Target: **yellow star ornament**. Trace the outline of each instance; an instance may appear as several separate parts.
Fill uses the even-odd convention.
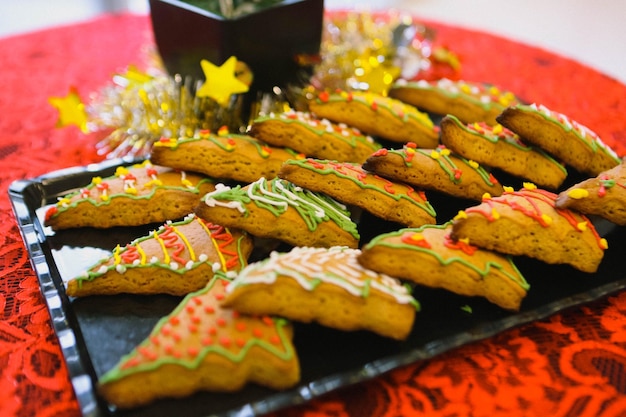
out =
[[[213,99],[222,106],[226,107],[230,98],[233,94],[244,93],[248,91],[249,86],[237,78],[237,57],[231,56],[222,66],[218,67],[207,60],[201,60],[201,66],[206,79],[195,95],[199,97],[208,97]]]
[[[81,99],[76,88],[71,86],[69,93],[64,97],[51,97],[48,99],[49,103],[59,111],[59,118],[55,127],[65,127],[71,125],[77,125],[83,133],[88,133],[87,122],[87,115],[84,104]]]

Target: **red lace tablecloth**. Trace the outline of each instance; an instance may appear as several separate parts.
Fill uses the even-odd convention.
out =
[[[64,167],[101,161],[93,147],[99,138],[82,134],[75,128],[56,129],[57,111],[47,102],[50,96],[65,96],[70,86],[76,86],[83,97],[110,82],[112,74],[144,59],[142,48],[152,45],[151,28],[147,16],[105,16],[92,22],[0,40],[0,210],[0,416],[74,416],[80,414],[47,309],[10,207],[6,191],[13,180],[33,177]],[[626,291],[504,333],[490,339],[459,348],[428,361],[407,366],[367,382],[329,394],[304,405],[277,412],[276,416],[397,416],[416,415],[439,416],[548,416],[626,416]],[[446,44],[462,58],[462,79],[491,82],[520,95],[524,100],[540,102],[592,128],[622,155],[626,155],[626,86],[587,67],[551,53],[493,36],[433,23],[439,43]]]

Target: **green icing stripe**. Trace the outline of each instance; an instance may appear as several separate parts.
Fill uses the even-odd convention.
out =
[[[56,205],[57,211],[54,216],[71,208],[75,207],[80,203],[89,203],[97,207],[109,205],[114,198],[124,197],[137,200],[148,199],[152,198],[158,189],[177,190],[198,194],[200,186],[205,183],[213,183],[214,181],[208,178],[203,178],[192,188],[183,186],[175,186],[155,185],[151,187],[151,192],[148,194],[139,196],[123,192],[122,193],[110,194],[106,200],[98,200],[90,197],[79,199],[68,204]],[[70,200],[75,196],[81,194],[80,190],[64,196],[64,199]],[[82,189],[91,189],[96,186],[92,183]],[[105,181],[115,179],[117,180],[117,177],[109,177],[102,180]]]
[[[236,354],[216,344],[205,347],[193,360],[186,360],[170,357],[158,359],[149,363],[144,363],[124,370],[120,367],[134,356],[137,350],[150,345],[150,337],[146,338],[138,347],[128,354],[123,356],[115,367],[108,371],[99,379],[99,383],[108,383],[136,373],[153,371],[166,364],[174,364],[190,369],[196,369],[207,354],[214,353],[222,356],[233,362],[241,362],[246,356],[252,347],[257,346],[269,352],[282,360],[290,360],[295,354],[285,333],[283,327],[288,324],[287,320],[275,317],[274,321],[280,340],[281,351],[264,340],[253,338],[247,341],[246,345]],[[152,330],[151,335],[158,335],[163,327],[168,321],[170,317],[178,315],[186,306],[192,298],[206,293],[220,280],[231,281],[217,273],[210,283],[204,288],[186,296],[170,315],[162,318]]]
[[[269,181],[265,178],[261,178],[245,187],[237,186],[232,188],[224,186],[219,188],[215,191],[207,194],[203,200],[209,205],[219,205],[237,209],[245,216],[250,215],[245,205],[252,202],[258,207],[269,211],[277,217],[287,211],[289,207],[295,209],[306,223],[309,230],[314,231],[321,222],[332,221],[348,232],[356,239],[360,238],[356,224],[350,219],[350,213],[345,206],[327,196],[309,191],[277,177]]]
[[[522,111],[536,114],[551,122],[560,126],[567,132],[571,132],[590,148],[594,153],[601,151],[613,159],[617,164],[621,163],[621,159],[599,138],[595,132],[583,125],[581,125],[563,115],[562,116],[569,122],[569,126],[556,118],[557,113],[541,105],[522,105],[520,104],[515,106],[515,108]],[[587,131],[584,136],[579,130],[574,128],[574,123],[578,124],[582,129]]]
[[[436,217],[436,211],[428,201],[421,203],[412,198],[406,194],[402,193],[392,194],[380,187],[369,184],[365,184],[354,177],[340,172],[337,170],[331,167],[324,169],[316,168],[308,162],[311,160],[306,160],[290,160],[285,162],[285,164],[295,165],[307,169],[326,175],[334,175],[353,182],[362,188],[367,189],[371,189],[381,193],[397,201],[401,199],[406,200],[419,207],[431,216]],[[323,160],[315,160],[318,162],[324,164],[328,163],[331,161]]]
[[[322,283],[328,283],[344,290],[353,297],[367,298],[372,290],[391,296],[400,304],[408,304],[419,310],[421,305],[411,294],[411,289],[407,286],[401,284],[399,280],[373,271],[365,272],[370,277],[363,279],[358,278],[366,271],[358,262],[355,257],[340,259],[342,253],[355,254],[360,254],[360,250],[342,247],[324,248],[315,248],[297,247],[286,253],[274,253],[268,258],[250,265],[237,276],[229,286],[227,292],[234,292],[238,288],[253,285],[273,285],[279,277],[287,277],[293,280],[307,291],[314,291]],[[320,270],[319,265],[329,265],[329,267]]]
[[[455,163],[449,155],[442,153],[440,148],[435,149],[415,149],[415,152],[418,152],[423,155],[436,161],[440,167],[448,176],[451,182],[455,184],[458,184],[462,182],[462,171]],[[458,155],[454,156],[463,162],[466,167],[475,171],[483,180],[488,186],[494,186],[495,184],[491,179],[490,175],[483,167],[479,165],[475,167],[470,164],[470,161]],[[412,166],[412,162],[408,161],[406,149],[389,149],[388,152],[396,154],[403,158],[406,166]],[[432,152],[439,152],[439,158],[434,158],[431,156]],[[461,175],[456,176],[457,170],[461,171]]]
[[[405,233],[421,233],[424,229],[429,228],[445,229],[450,223],[439,225],[427,225],[416,228],[406,228],[393,232],[382,234],[374,238],[365,246],[364,251],[375,246],[382,246],[392,248],[406,249],[426,253],[436,258],[442,265],[446,266],[455,263],[459,263],[483,276],[489,274],[492,268],[498,269],[503,274],[526,290],[531,287],[524,278],[514,263],[511,257],[505,256],[511,267],[518,275],[512,275],[504,270],[504,266],[498,263],[490,261],[486,263],[484,269],[470,263],[459,257],[452,257],[444,260],[441,255],[430,249],[415,245],[401,243],[397,244],[391,244],[383,241],[384,239],[402,236]]]
[[[270,116],[262,116],[254,120],[254,123],[261,123],[265,121],[280,121],[287,124],[297,124],[305,128],[311,132],[319,136],[330,135],[344,142],[348,143],[351,147],[356,147],[358,143],[361,143],[368,146],[374,151],[380,149],[382,146],[376,142],[372,141],[368,141],[366,135],[353,135],[355,134],[345,135],[341,134],[335,131],[331,131],[327,130],[324,124],[313,125],[305,119],[300,119],[300,116],[293,118],[283,114],[274,117]],[[344,131],[348,131],[348,129],[344,129]]]
[[[148,258],[145,264],[125,263],[105,265],[110,261],[110,258],[104,258],[99,262],[92,266],[81,276],[74,278],[78,283],[80,287],[84,281],[92,281],[121,266],[125,269],[145,268],[148,267],[166,269],[174,273],[181,275],[203,264],[207,264],[208,260],[203,261],[199,259],[191,263],[181,265],[176,269],[173,268],[171,263],[166,263],[159,261],[153,262]],[[132,247],[136,247],[141,243],[147,240],[154,239],[154,234],[159,235],[166,232],[166,228],[160,228],[149,234],[138,238],[129,243],[129,245],[120,249],[118,256],[123,257],[124,253],[128,251],[128,246]],[[239,271],[245,266],[245,258],[242,254],[241,249],[241,243],[245,240],[245,236],[241,235],[237,240],[237,250],[239,261]],[[183,221],[171,223],[171,227],[178,227],[186,225],[195,220],[195,216],[189,216]],[[98,265],[106,266],[106,270],[101,270]]]
[[[230,139],[247,142],[255,146],[258,154],[263,158],[269,158],[271,154],[272,147],[249,136],[236,134],[220,135],[208,134],[189,138],[167,139],[155,142],[154,146],[159,147],[164,147],[172,149],[176,149],[182,144],[203,141],[210,141],[221,149],[226,152],[233,152],[237,149],[236,144],[232,145],[225,144],[217,139]],[[294,157],[299,157],[301,154],[289,148],[280,148]],[[270,151],[264,150],[266,146]]]
[[[378,107],[383,108],[390,112],[390,113],[404,121],[408,121],[408,119],[413,119],[429,128],[435,128],[434,124],[427,113],[421,112],[415,108],[411,108],[407,105],[401,102],[398,104],[411,111],[406,111],[401,115],[397,113],[398,112],[385,103],[374,99],[373,102],[368,101],[367,98],[356,94],[351,94],[347,93],[346,95],[336,94],[331,94],[325,102],[344,102],[355,101],[370,107],[375,103]]]
[[[453,115],[446,116],[466,132],[484,139],[493,143],[501,142],[503,140],[507,144],[525,152],[531,152],[533,151],[539,154],[544,158],[560,169],[563,173],[567,175],[567,171],[564,165],[561,164],[548,154],[541,149],[530,146],[523,145],[517,141],[512,137],[506,136],[502,139],[495,134],[487,134],[479,132],[470,128]]]
[[[491,86],[478,84],[450,82],[449,84],[443,84],[438,83],[434,84],[424,81],[412,81],[408,82],[401,82],[394,84],[392,88],[404,88],[422,91],[434,91],[449,98],[466,100],[474,104],[479,106],[485,110],[489,110],[495,106],[499,108],[503,108],[507,106],[498,101],[498,97],[494,98],[492,94],[487,89]],[[478,95],[469,93],[462,90],[463,86],[479,89]],[[500,96],[503,96],[507,94],[511,94],[511,105],[518,101],[513,94],[502,90]],[[481,99],[486,96],[489,97],[489,101],[486,102]],[[455,87],[456,91],[450,90]]]

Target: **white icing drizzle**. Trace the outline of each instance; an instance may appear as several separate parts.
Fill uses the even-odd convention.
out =
[[[400,281],[390,276],[366,269],[358,263],[357,258],[361,251],[357,249],[336,246],[331,248],[321,248],[297,247],[286,253],[273,252],[266,260],[251,264],[242,270],[226,289],[226,293],[232,293],[238,287],[253,284],[272,285],[279,276],[292,278],[303,288],[309,291],[313,291],[318,283],[322,282],[338,286],[355,297],[368,297],[366,286],[393,297],[400,304],[406,304],[414,301],[413,297]]]
[[[214,207],[218,206],[238,210],[242,214],[244,214],[246,210],[244,204],[239,201],[232,201],[220,200],[213,197],[225,191],[231,190],[231,187],[225,185],[221,183],[215,185],[215,190],[206,194],[203,198],[205,204],[210,207]]]
[[[297,201],[289,201],[289,199],[282,195],[269,191],[267,187],[267,182],[266,178],[262,177],[260,179],[249,185],[247,192],[248,197],[253,201],[260,202],[269,205],[286,209],[289,205],[298,206]],[[278,180],[276,183],[282,185]]]

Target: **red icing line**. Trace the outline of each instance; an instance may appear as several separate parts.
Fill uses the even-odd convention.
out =
[[[566,209],[559,209],[555,207],[556,194],[542,189],[535,189],[533,190],[523,189],[518,191],[508,192],[499,197],[485,199],[484,203],[488,204],[492,209],[490,213],[486,213],[477,206],[471,207],[465,210],[467,213],[476,212],[481,214],[486,217],[489,221],[493,221],[497,220],[492,216],[494,204],[505,204],[533,219],[545,228],[551,225],[543,217],[536,200],[540,200],[554,208],[559,215],[567,220],[574,230],[581,233],[584,232],[577,226],[583,221],[587,223],[588,228],[593,234],[596,239],[598,246],[602,248],[601,238],[593,225],[586,216],[579,214],[581,222],[577,219],[575,213]],[[521,197],[534,209],[532,211],[515,202],[508,201],[505,195],[513,195]]]
[[[460,240],[454,241],[451,239],[449,234],[444,237],[444,246],[450,249],[460,250],[469,255],[473,255],[478,249],[477,247],[469,244]]]
[[[46,222],[50,220],[58,211],[57,207],[56,206],[52,206],[46,211],[45,216],[45,220]]]
[[[141,257],[138,250],[136,246],[127,245],[125,251],[120,254],[120,257],[123,263],[127,264],[131,264],[132,263],[136,260],[140,260],[142,258]]]
[[[218,245],[218,249],[222,255],[229,258],[225,262],[227,268],[232,268],[236,267],[239,263],[240,259],[237,250],[229,250],[225,248],[230,245],[235,241],[233,237],[224,226],[216,225],[205,221],[201,219],[209,230],[211,231],[211,237],[217,241],[222,241]]]
[[[374,177],[384,182],[384,187],[385,191],[391,194],[396,194],[395,190],[394,189],[394,184],[390,181],[377,175]]]
[[[165,225],[165,231],[160,235],[161,239],[165,242],[165,247],[169,249],[173,249],[173,252],[171,256],[177,263],[185,264],[186,260],[179,255],[185,250],[185,245],[175,231],[174,228],[168,225]]]
[[[521,190],[519,191],[509,192],[498,198],[489,198],[482,201],[491,207],[490,213],[485,213],[477,206],[466,209],[467,213],[478,212],[482,214],[491,221],[495,221],[497,219],[493,215],[493,209],[495,204],[503,204],[508,205],[513,209],[518,211],[540,223],[543,227],[547,227],[550,225],[542,218],[541,213],[537,203],[533,200],[540,199],[554,207],[554,201],[555,195],[551,193],[554,198],[544,198],[539,194],[537,195],[531,194],[526,190]],[[533,210],[528,209],[515,202],[508,201],[505,196],[508,195],[513,195],[521,197],[530,204]]]
[[[416,235],[416,233],[411,232],[407,233],[406,233],[401,236],[401,241],[404,243],[414,246],[422,247],[423,248],[429,249],[432,247],[429,243],[422,235],[420,239],[415,239],[412,237]]]

